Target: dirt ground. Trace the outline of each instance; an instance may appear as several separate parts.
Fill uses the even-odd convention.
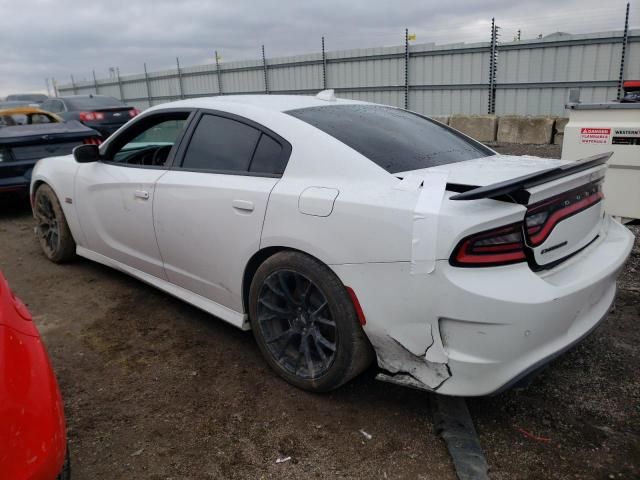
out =
[[[66,265],[55,265],[45,260],[33,236],[30,212],[24,198],[0,197],[0,266],[15,291],[28,304],[48,348],[60,383],[65,403],[74,479],[337,478],[390,478],[455,479],[447,450],[433,430],[429,394],[374,381],[374,368],[334,393],[321,395],[305,393],[281,381],[264,363],[250,333],[242,332],[192,307],[123,274],[82,259]],[[468,401],[494,479],[556,478],[563,479],[597,479],[640,478],[640,324],[640,246],[638,242],[621,280],[615,308],[600,328],[578,347],[551,364],[527,389]],[[558,156],[557,146],[526,152],[542,156]],[[280,457],[291,457],[290,462],[275,463]],[[369,441],[360,433],[361,429],[373,436]]]

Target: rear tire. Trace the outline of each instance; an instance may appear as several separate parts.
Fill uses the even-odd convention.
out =
[[[49,185],[43,184],[35,192],[33,209],[36,220],[36,234],[43,252],[48,259],[55,263],[61,263],[69,261],[75,257],[76,245],[57,197]]]
[[[282,251],[267,259],[257,270],[251,284],[249,296],[249,316],[254,335],[261,352],[272,369],[288,382],[302,389],[318,392],[326,392],[337,388],[361,373],[373,360],[373,351],[361,327],[354,307],[345,287],[333,271],[317,260],[301,252]]]

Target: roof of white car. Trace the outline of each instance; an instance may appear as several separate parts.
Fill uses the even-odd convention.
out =
[[[317,107],[341,104],[359,104],[368,103],[354,100],[343,99],[325,100],[320,99],[315,96],[289,95],[265,95],[228,95],[209,97],[203,97],[183,100],[167,103],[154,107],[148,110],[155,110],[161,108],[199,108],[220,109],[225,110],[232,104],[249,106],[266,110],[279,111],[281,112],[296,109],[311,107]]]

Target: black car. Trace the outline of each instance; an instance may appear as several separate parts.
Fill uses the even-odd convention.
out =
[[[0,192],[15,191],[28,189],[30,183],[32,170],[38,160],[45,157],[58,156],[70,154],[75,146],[82,144],[98,144],[100,140],[99,133],[76,121],[8,126],[0,126]]]
[[[124,105],[120,100],[112,97],[100,95],[75,95],[48,99],[40,105],[42,109],[56,114],[66,121],[76,120],[98,131],[105,139],[129,120],[139,114],[139,110],[133,107]]]

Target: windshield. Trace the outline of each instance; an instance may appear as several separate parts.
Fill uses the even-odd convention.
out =
[[[286,112],[334,137],[360,153],[390,173],[396,173],[449,164],[492,155],[493,151],[481,144],[465,137],[453,130],[412,112],[387,106],[351,104],[314,107],[292,110]]]
[[[70,110],[87,110],[103,108],[120,107],[124,107],[124,104],[119,100],[115,98],[106,96],[96,96],[90,97],[85,97],[68,98],[64,100],[71,106]]]

